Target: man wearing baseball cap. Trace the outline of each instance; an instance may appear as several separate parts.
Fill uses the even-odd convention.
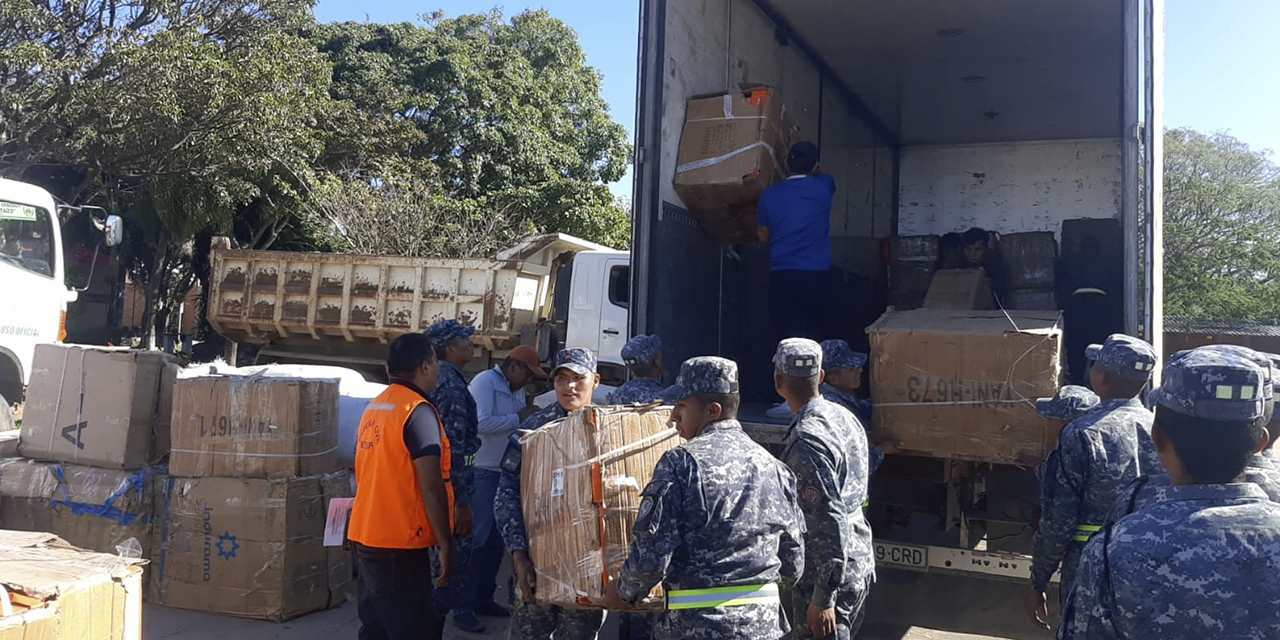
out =
[[[452,608],[455,623],[460,629],[478,633],[484,630],[474,613],[462,603],[470,560],[473,519],[471,506],[473,497],[473,462],[480,443],[477,432],[477,408],[461,369],[474,359],[474,350],[470,340],[476,329],[451,319],[432,324],[424,333],[431,343],[440,365],[437,387],[427,398],[437,410],[451,446],[451,481],[455,497],[452,546],[452,569],[450,583],[437,591],[435,601],[440,619],[445,619]],[[439,563],[438,554],[433,554],[433,566]]]
[[[666,389],[660,382],[662,367],[662,340],[656,335],[639,335],[630,339],[621,350],[621,356],[631,375],[631,379],[610,393],[607,400],[611,404],[646,404],[661,400]]]
[[[473,469],[474,478],[472,551],[466,589],[458,609],[482,615],[504,617],[510,612],[494,600],[496,581],[504,556],[503,543],[494,518],[494,504],[500,477],[500,465],[509,437],[516,433],[521,421],[537,410],[528,403],[523,388],[532,381],[548,377],[540,366],[537,352],[533,347],[521,345],[511,350],[501,365],[477,374],[468,388],[476,403],[480,445]]]
[[[1058,393],[1053,397],[1036,399],[1035,405],[1037,413],[1042,417],[1058,423],[1058,432],[1066,425],[1096,408],[1101,402],[1100,398],[1092,391],[1085,387],[1073,385],[1065,385],[1059,389]]]
[[[789,631],[778,591],[794,584],[804,565],[803,520],[796,503],[795,480],[789,469],[746,435],[736,417],[740,402],[736,363],[720,357],[700,357],[684,362],[673,391],[672,421],[687,442],[660,457],[649,484],[643,489],[629,554],[619,576],[606,590],[606,605],[615,610],[638,605],[658,583],[666,587],[666,607],[657,621],[657,637],[726,640],[776,640]]]
[[[1118,495],[1139,475],[1162,472],[1149,435],[1153,416],[1138,398],[1150,380],[1158,359],[1149,343],[1127,335],[1113,334],[1101,345],[1090,345],[1085,354],[1094,362],[1089,373],[1093,389],[1102,401],[1095,409],[1068,424],[1060,434],[1058,445],[1041,468],[1041,517],[1039,529],[1034,536],[1030,586],[1025,603],[1027,614],[1037,626],[1049,629],[1046,595],[1047,587],[1061,560],[1060,603],[1069,592],[1084,544],[1101,529]]]
[[[595,638],[603,622],[603,613],[597,610],[573,610],[535,603],[537,570],[530,556],[521,500],[521,445],[514,435],[510,439],[501,464],[502,472],[494,507],[495,515],[506,549],[510,553],[519,591],[512,617],[512,630],[519,630],[523,639],[554,638],[558,640],[590,640]],[[521,424],[521,431],[534,431],[590,404],[593,394],[600,382],[600,376],[596,373],[597,359],[591,351],[581,348],[568,348],[557,353],[551,376],[554,382],[556,402],[534,413]]]
[[[1224,639],[1274,637],[1280,621],[1280,508],[1254,484],[1237,482],[1251,457],[1267,447],[1267,405],[1263,370],[1254,362],[1229,353],[1199,349],[1175,355],[1163,373],[1162,386],[1149,396],[1156,409],[1152,439],[1171,481],[1158,500],[1106,527],[1085,547],[1075,587],[1065,607],[1060,640],[1096,638]]]

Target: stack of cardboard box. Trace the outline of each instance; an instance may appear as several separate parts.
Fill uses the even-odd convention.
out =
[[[1003,235],[1000,240],[1001,252],[1010,281],[1009,300],[1006,305],[1010,309],[1034,311],[1052,311],[1060,308],[1056,299],[1055,283],[1057,254],[1055,238],[1053,232],[1028,232]]]
[[[339,469],[337,450],[338,383],[334,380],[286,378],[213,376],[179,379],[174,394],[170,479],[164,495],[166,518],[156,529],[151,596],[164,605],[204,611],[280,621],[341,604],[348,599],[351,579],[350,557],[341,547],[326,548],[323,543],[328,498],[351,496],[349,475]]]
[[[0,459],[0,527],[17,530],[51,532],[80,548],[144,559],[149,554],[156,496],[165,479],[165,469],[159,463],[168,451],[172,393],[177,367],[171,357],[160,353],[70,345],[37,346],[19,438],[20,457]]]

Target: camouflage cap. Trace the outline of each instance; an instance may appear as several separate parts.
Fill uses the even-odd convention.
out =
[[[822,371],[823,357],[823,350],[817,342],[804,338],[789,338],[780,342],[773,358],[775,371],[788,377],[799,378],[810,378],[818,375]]]
[[[1100,399],[1094,392],[1085,387],[1073,385],[1068,385],[1060,388],[1058,394],[1051,398],[1041,398],[1036,401],[1036,411],[1044,418],[1068,421],[1072,421],[1098,406]]]
[[[1150,378],[1156,366],[1158,359],[1150,344],[1140,339],[1122,334],[1111,334],[1103,345],[1090,345],[1086,351],[1086,356],[1091,360],[1098,362],[1106,371],[1131,380],[1144,381]]]
[[[629,340],[621,350],[621,356],[624,363],[629,366],[653,364],[662,346],[661,339],[656,335],[637,335]]]
[[[1202,347],[1200,348],[1204,350],[1231,354],[1250,361],[1259,366],[1264,376],[1264,382],[1263,393],[1264,399],[1269,401],[1273,400],[1275,390],[1274,385],[1278,382],[1274,365],[1273,357],[1269,354],[1262,353],[1246,347],[1236,345],[1216,344]]]
[[[1176,354],[1165,368],[1161,386],[1150,393],[1149,400],[1151,404],[1193,417],[1221,421],[1246,421],[1256,419],[1264,415],[1265,403],[1262,392],[1264,372],[1254,362],[1231,353],[1202,349],[1196,349]]]
[[[671,401],[677,402],[696,394],[727,394],[738,393],[738,368],[736,362],[721,357],[704,356],[689,359],[682,363],[678,378],[670,390],[672,394]]]
[[[825,340],[820,344],[822,353],[822,365],[824,369],[857,369],[864,368],[868,359],[867,354],[853,350],[846,341],[838,339]]]
[[[567,369],[581,375],[591,375],[596,373],[597,359],[594,353],[584,348],[568,348],[558,352],[555,357],[552,376],[561,369]]]
[[[449,319],[432,324],[423,332],[437,349],[457,339],[469,339],[476,331],[476,327],[463,325],[457,319]]]

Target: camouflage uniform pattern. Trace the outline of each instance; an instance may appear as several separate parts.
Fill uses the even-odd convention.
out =
[[[657,379],[649,378],[633,378],[616,389],[608,397],[608,403],[621,405],[630,404],[647,404],[665,399],[666,388]]]
[[[793,422],[782,459],[796,476],[799,503],[806,520],[806,569],[790,598],[795,637],[809,637],[806,612],[810,604],[837,610],[837,638],[844,640],[857,634],[863,615],[863,604],[874,576],[874,561],[871,530],[861,508],[867,498],[869,466],[867,457],[861,454],[869,449],[865,434],[849,411],[822,398],[816,398],[800,410]]]
[[[441,361],[437,389],[427,399],[435,406],[451,446],[451,464],[450,483],[454,491],[455,504],[470,507],[473,491],[473,472],[472,463],[480,445],[476,403],[469,391],[467,382],[461,371],[451,363]],[[451,540],[451,578],[447,586],[436,589],[434,602],[442,614],[456,606],[466,587],[467,568],[470,562],[471,538],[455,536]],[[476,328],[463,325],[456,320],[447,320],[432,325],[423,333],[438,347],[460,339],[470,339]],[[440,575],[438,551],[432,550],[431,561],[434,575]]]
[[[864,369],[868,361],[868,355],[862,352],[854,351],[845,340],[831,339],[820,343],[823,359],[823,368],[828,369]]]
[[[1096,408],[1102,402],[1093,391],[1085,387],[1073,385],[1068,385],[1060,388],[1058,394],[1052,398],[1041,398],[1036,401],[1036,409],[1038,414],[1046,418],[1071,422]]]
[[[623,361],[628,367],[651,366],[655,361],[662,348],[661,339],[656,335],[637,335],[629,340],[622,349],[620,354]]]
[[[1145,494],[1152,500],[1109,526],[1086,547],[1075,589],[1065,607],[1059,638],[1248,639],[1275,638],[1280,622],[1280,505],[1270,502],[1260,487],[1248,483],[1173,486],[1164,481],[1139,484],[1134,495]],[[1202,419],[1240,424],[1263,416],[1268,405],[1262,393],[1264,375],[1256,363],[1232,354],[1202,350],[1177,354],[1166,367],[1163,385],[1150,394],[1159,411],[1172,411]]]
[[[1280,464],[1274,458],[1263,453],[1253,455],[1244,472],[1243,480],[1257,485],[1266,493],[1270,500],[1280,503]],[[1278,433],[1276,437],[1280,437]]]
[[[1043,593],[1061,560],[1062,599],[1066,597],[1073,579],[1083,545],[1073,540],[1080,525],[1101,526],[1123,489],[1144,471],[1143,460],[1156,457],[1149,437],[1154,416],[1136,399],[1102,401],[1094,410],[1070,423],[1063,429],[1058,446],[1041,468],[1041,522],[1033,540],[1032,587]],[[1149,452],[1143,454],[1143,447],[1149,447]]]
[[[519,436],[567,416],[568,412],[556,401],[534,413],[521,423],[520,433],[514,434],[501,464],[501,475],[494,505],[496,522],[508,553],[529,548],[521,503],[520,451]],[[550,638],[554,635],[557,640],[590,640],[595,638],[603,622],[603,613],[599,611],[581,610],[568,610],[557,606],[527,603],[517,596],[508,633],[509,639],[541,640]],[[568,349],[557,353],[556,369],[565,368],[581,373],[593,373],[596,365],[594,355],[584,349]]]
[[[619,594],[627,602],[636,603],[660,582],[669,590],[686,590],[779,583],[784,588],[794,584],[804,566],[803,519],[796,502],[793,474],[745,434],[737,420],[724,420],[708,425],[699,436],[666,453],[657,464],[651,482],[645,487],[629,556],[618,579]],[[789,630],[780,602],[727,607],[664,610],[656,622],[656,639],[723,640],[779,639]],[[737,387],[736,364],[720,358],[695,358],[683,364],[673,400],[678,401],[696,393],[736,393]]]

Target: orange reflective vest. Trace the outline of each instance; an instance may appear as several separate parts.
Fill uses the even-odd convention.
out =
[[[349,539],[369,547],[392,549],[421,549],[436,546],[437,541],[427,517],[412,458],[404,439],[405,427],[413,411],[420,405],[433,406],[413,389],[394,383],[368,405],[362,417],[358,436],[355,466],[358,487],[352,511],[348,533]],[[454,497],[450,482],[450,445],[441,422],[441,469],[448,497],[450,517],[452,521]]]

